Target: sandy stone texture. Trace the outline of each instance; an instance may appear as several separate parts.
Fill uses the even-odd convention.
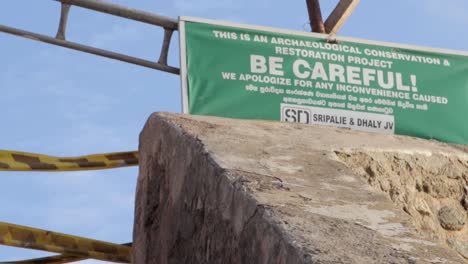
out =
[[[359,132],[342,129],[263,121],[251,121],[162,113],[156,113],[149,118],[140,136],[140,168],[136,199],[133,256],[135,263],[338,263],[468,263],[464,258],[466,225],[450,219],[450,215],[466,215],[464,203],[468,161],[468,152],[462,147],[407,137]],[[454,209],[445,209],[448,223],[455,223],[460,230],[447,230],[439,223],[439,212],[444,206]]]

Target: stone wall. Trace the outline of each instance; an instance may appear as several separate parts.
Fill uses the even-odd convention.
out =
[[[134,263],[379,263],[464,263],[462,251],[450,249],[446,242],[451,239],[453,248],[464,248],[465,221],[466,214],[459,199],[464,199],[464,194],[452,192],[466,184],[467,151],[444,144],[407,137],[366,133],[341,129],[262,121],[250,121],[160,113],[151,115],[140,136],[140,170],[136,200],[134,235]],[[458,176],[455,183],[447,180],[449,197],[454,203],[442,202],[429,204],[427,195],[435,192],[436,182],[445,182],[446,178],[438,178],[435,172],[442,172],[445,168],[447,178]],[[425,170],[420,169],[421,175],[415,175],[405,162],[411,163],[410,168],[424,168],[431,164],[433,183],[425,178]],[[454,208],[461,220],[453,223],[452,211],[443,207]],[[442,163],[433,163],[430,158],[445,157]],[[427,208],[420,202],[408,202],[422,196]],[[430,222],[434,229],[429,231],[423,225]],[[459,170],[450,172],[453,161]],[[444,232],[444,236],[436,236],[434,230]]]

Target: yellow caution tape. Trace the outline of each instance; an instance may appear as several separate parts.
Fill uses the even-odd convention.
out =
[[[68,263],[85,260],[89,258],[76,256],[68,255],[55,255],[55,256],[26,260],[16,261],[0,262],[0,264],[63,264]]]
[[[57,255],[48,257],[38,258],[26,260],[13,261],[5,262],[0,262],[0,264],[63,264],[80,261],[88,259],[87,257],[76,256],[64,254],[60,255]],[[127,243],[122,245],[128,246],[132,246],[132,243]]]
[[[139,158],[138,151],[110,153],[98,154],[75,157],[57,157],[39,154],[13,151],[4,150],[0,150],[0,171],[73,171],[90,170],[109,169],[130,166],[134,166],[138,165],[138,156]]]
[[[90,258],[105,261],[124,263],[131,263],[131,247],[80,237],[63,234],[39,229],[0,222],[0,244],[9,246],[33,249],[65,254],[64,258],[75,258],[72,256]],[[65,262],[41,262],[44,263],[67,263]],[[60,256],[48,257],[54,260]]]

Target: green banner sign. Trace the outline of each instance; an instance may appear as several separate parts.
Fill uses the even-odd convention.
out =
[[[181,18],[180,31],[183,101],[184,112],[199,115],[208,115],[234,118],[276,120],[343,127],[367,131],[407,135],[455,143],[468,144],[468,54],[464,53],[345,38],[331,40],[325,35],[302,32],[297,32],[189,18]]]

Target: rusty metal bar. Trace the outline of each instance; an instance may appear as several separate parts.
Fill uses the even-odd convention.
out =
[[[306,0],[308,11],[312,32],[322,33],[326,33],[325,28],[322,16],[319,0]]]
[[[66,38],[66,30],[69,12],[71,7],[70,5],[62,3],[61,6],[61,14],[60,18],[59,27],[56,36],[57,39],[65,40]]]
[[[148,12],[114,4],[99,0],[53,0],[56,1],[61,2],[66,4],[73,5],[88,9],[121,17],[129,19],[163,27],[168,29],[177,30],[178,26],[177,20],[169,17],[163,16]]]
[[[161,50],[160,57],[158,62],[163,65],[167,65],[168,54],[171,40],[173,32],[173,30],[169,29],[165,29],[164,33],[164,37],[163,44]]]
[[[44,35],[31,32],[6,26],[0,25],[0,32],[3,32],[26,38],[47,43],[68,48],[113,59],[118,60],[129,63],[166,72],[176,74],[180,74],[180,70],[177,68],[130,56],[101,49],[77,43],[64,40],[58,39]]]

